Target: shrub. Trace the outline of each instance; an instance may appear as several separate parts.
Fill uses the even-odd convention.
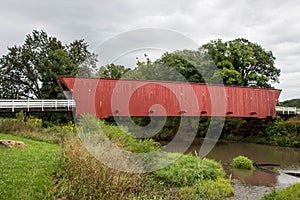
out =
[[[129,151],[136,153],[145,153],[157,150],[159,149],[161,145],[157,142],[156,142],[152,139],[145,139],[141,140],[137,139],[133,136],[128,133],[125,128],[121,128],[116,126],[104,124],[104,122],[100,121],[99,123],[103,132],[109,139],[109,140],[123,148]]]
[[[221,177],[220,177],[215,180],[202,180],[201,183],[191,187],[183,187],[179,189],[179,196],[181,196],[181,199],[206,199],[215,200],[224,199],[233,195],[234,194],[234,190],[230,183],[230,180],[227,180]]]
[[[263,196],[260,200],[293,200],[300,199],[300,183],[298,183],[293,185],[292,185],[284,189],[280,190],[275,190],[272,192]]]
[[[201,159],[190,154],[188,155],[183,155],[176,161],[167,167],[156,171],[152,172],[153,176],[157,181],[162,183],[166,186],[176,186],[174,187],[192,186],[198,184],[202,180],[215,180],[219,177],[223,177],[225,174],[221,164],[212,160],[206,159],[207,158]],[[172,156],[172,154],[169,155]]]
[[[199,189],[199,193],[202,194],[203,197],[210,199],[221,199],[225,197],[229,197],[233,195],[234,194],[234,190],[230,183],[230,180],[227,180],[223,178],[219,177],[216,181],[212,180],[202,181]]]
[[[281,119],[277,119],[271,122],[263,132],[262,136],[263,136],[264,140],[263,141],[268,144],[281,146],[294,147],[300,147],[300,136],[299,132],[300,128],[300,124],[299,117],[296,117],[285,121]]]
[[[23,122],[25,120],[26,114],[22,111],[17,113],[16,114],[16,119],[19,121]]]
[[[253,166],[253,161],[252,161],[248,158],[244,156],[239,156],[235,158],[234,158],[231,163],[231,166],[235,168],[246,169],[251,169],[255,168]]]
[[[226,118],[222,132],[222,137],[225,137],[226,139],[230,139],[226,137],[226,136],[230,134],[233,135],[243,135],[247,132],[246,125],[246,121],[244,119],[240,118],[235,118],[229,117],[227,118]],[[234,137],[231,139],[235,139]]]
[[[42,127],[43,124],[43,120],[41,119],[30,116],[26,119],[26,123],[29,124],[30,124],[36,127]]]

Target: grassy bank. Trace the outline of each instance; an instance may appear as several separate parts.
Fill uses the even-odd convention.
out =
[[[131,173],[115,170],[103,164],[88,152],[75,132],[72,124],[61,127],[56,126],[43,128],[40,121],[36,118],[29,121],[14,119],[0,120],[0,129],[11,134],[0,134],[4,138],[24,141],[29,147],[25,149],[0,149],[1,157],[1,171],[7,177],[1,178],[0,195],[6,199],[39,199],[47,197],[51,199],[204,199],[221,199],[233,195],[233,189],[230,184],[230,180],[224,178],[225,173],[220,163],[206,159],[201,159],[193,155],[184,155],[171,165],[160,170],[148,173]],[[115,126],[105,124],[99,120],[84,118],[84,124],[88,124],[86,131],[94,131],[97,135],[97,127],[100,123],[103,132],[114,145],[127,151],[142,153],[152,152],[160,148],[160,144],[150,139],[144,140],[139,140]],[[119,158],[120,154],[114,151],[108,151],[111,158]],[[132,160],[124,159],[122,165],[132,167]],[[176,154],[167,154],[167,159],[172,157]]]
[[[230,180],[224,178],[225,173],[220,163],[206,159],[201,159],[192,155],[184,155],[171,165],[160,170],[149,173],[139,174],[123,172],[109,168],[94,157],[87,151],[78,138],[70,138],[63,149],[64,153],[60,160],[60,167],[57,172],[56,188],[53,192],[53,196],[65,199],[84,199],[88,198],[95,199],[223,199],[232,195],[234,191],[230,184]],[[132,167],[129,160],[122,163]],[[110,156],[119,156],[119,155],[112,152]]]
[[[57,167],[58,159],[58,154],[60,150],[59,145],[36,141],[33,140],[7,134],[0,133],[0,139],[6,139],[22,141],[27,145],[27,148],[21,149],[14,149],[0,148],[0,175],[1,173],[0,182],[0,199],[44,199],[48,194],[49,187],[52,182],[52,176]]]
[[[204,198],[215,199],[221,199],[233,195],[233,189],[230,184],[229,180],[224,179],[225,173],[220,163],[206,159],[201,159],[192,155],[183,155],[174,163],[165,168],[149,173],[134,173],[122,172],[108,167],[91,155],[82,144],[77,136],[68,139],[63,148],[63,155],[60,160],[61,166],[57,172],[56,189],[53,195],[60,198],[73,199],[84,199],[88,197],[94,199],[200,199]],[[151,140],[139,140],[115,126],[104,124],[103,122],[89,118],[83,118],[84,123],[89,125],[83,128],[85,133],[90,131],[97,135],[97,126],[100,125],[103,132],[113,144],[128,151],[139,153],[145,153],[152,152],[158,149],[161,145]],[[132,160],[130,159],[122,159],[122,166],[132,167]],[[109,155],[112,159],[120,156],[119,152],[108,150]],[[178,155],[172,154],[167,154],[167,159],[172,157]]]

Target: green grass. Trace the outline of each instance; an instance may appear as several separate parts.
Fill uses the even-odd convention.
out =
[[[299,200],[300,198],[300,183],[298,183],[293,185],[292,185],[284,189],[280,190],[275,190],[272,192],[263,196],[260,200]]]
[[[205,159],[200,159],[199,157],[189,154],[187,155],[182,155],[180,158],[170,165],[162,169],[152,172],[155,179],[159,180],[159,182],[163,182],[165,186],[171,187],[175,186],[176,187],[190,186],[197,185],[202,180],[215,180],[219,177],[225,177],[225,172],[221,164],[215,161],[204,158]],[[176,154],[169,154],[168,157],[176,156]]]
[[[58,154],[60,149],[59,145],[36,141],[33,140],[7,134],[0,133],[0,139],[8,139],[22,141],[27,145],[27,148],[21,149],[16,149],[0,148],[0,199],[45,199],[47,195],[49,187],[51,184],[53,173],[57,164]]]

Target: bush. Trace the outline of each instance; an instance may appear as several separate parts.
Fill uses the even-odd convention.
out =
[[[231,163],[231,166],[235,168],[246,169],[250,169],[250,170],[254,168],[253,165],[253,161],[252,161],[248,158],[244,156],[239,156],[235,158],[234,158]]]
[[[145,153],[158,150],[159,149],[161,145],[157,142],[156,142],[152,139],[147,139],[141,140],[137,139],[125,130],[125,127],[123,130],[116,126],[103,124],[105,123],[101,121],[99,122],[104,134],[109,138],[109,140],[123,148],[129,151],[136,153]]]
[[[231,185],[230,180],[227,180],[223,178],[219,177],[216,181],[212,180],[202,181],[199,189],[199,193],[202,194],[203,197],[209,199],[224,199],[224,197],[229,197],[233,195],[234,194],[234,190],[232,186]]]
[[[272,192],[263,196],[260,200],[295,200],[300,199],[300,183],[298,183],[281,190],[275,190]]]
[[[268,124],[267,128],[263,131],[261,135],[263,139],[261,140],[265,143],[278,146],[295,147],[300,147],[300,136],[299,132],[300,128],[300,121],[298,117],[294,117],[296,118],[289,119],[288,121],[285,121],[281,119],[277,119]]]
[[[227,117],[229,118],[226,118],[222,132],[222,137],[228,139],[230,138],[227,138],[227,135],[234,135],[236,136],[241,135],[243,136],[247,131],[246,127],[246,123],[245,119],[239,118]],[[233,137],[232,139],[234,139]]]
[[[153,172],[153,176],[158,182],[163,183],[164,186],[173,187],[171,186],[179,187],[188,186],[192,186],[198,184],[203,180],[215,180],[219,177],[223,177],[225,174],[224,170],[221,164],[212,160],[206,159],[207,158],[202,159],[193,155],[189,154],[190,155],[183,155],[176,161],[167,167]],[[172,156],[172,154],[169,155]]]
[[[25,121],[26,115],[23,111],[16,113],[16,118],[17,120],[22,122]]]
[[[205,180],[201,181],[201,183],[195,186],[191,187],[183,187],[179,189],[179,196],[181,196],[181,199],[206,199],[215,200],[224,199],[233,195],[234,194],[234,190],[230,183],[230,180],[227,180],[223,178],[220,177],[216,179],[218,180]]]

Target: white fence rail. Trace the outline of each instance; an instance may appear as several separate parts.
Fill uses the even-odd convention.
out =
[[[297,113],[297,108],[295,107],[288,107],[280,106],[276,106],[276,112],[281,114],[290,115],[296,115]]]
[[[23,110],[28,112],[33,111],[70,111],[73,110],[71,109],[76,107],[76,105],[74,100],[60,100],[36,99],[32,100],[32,99],[25,100],[9,99],[1,99],[0,102],[0,111],[5,112],[15,112]]]
[[[76,107],[76,104],[74,100],[66,100],[44,99],[29,99],[25,100],[13,99],[0,99],[0,112],[9,112],[28,111],[26,112],[35,111],[72,111],[72,109]],[[291,115],[295,115],[299,113],[297,113],[297,109],[296,107],[292,107],[276,106],[276,112],[279,114]]]

